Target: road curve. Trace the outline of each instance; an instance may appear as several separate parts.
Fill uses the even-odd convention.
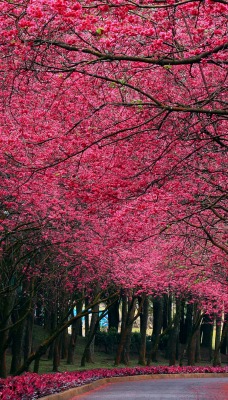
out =
[[[71,400],[121,400],[125,399],[138,400],[144,399],[149,400],[223,400],[228,400],[228,378],[199,378],[177,379],[179,378],[173,380],[167,379],[158,380],[136,381],[107,384],[99,388],[77,396],[72,397]]]

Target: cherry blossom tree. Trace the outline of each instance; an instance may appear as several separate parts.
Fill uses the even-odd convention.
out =
[[[60,275],[69,291],[89,291],[97,284],[102,292],[112,287],[126,290],[133,289],[139,294],[173,293],[177,296],[196,299],[202,310],[210,312],[227,309],[227,234],[225,229],[227,216],[227,139],[226,134],[228,110],[226,97],[227,79],[227,59],[226,2],[209,0],[131,1],[113,0],[109,1],[32,0],[19,2],[2,1],[0,5],[1,52],[1,96],[0,101],[1,123],[1,177],[0,198],[3,244],[1,256],[3,255],[5,238],[25,223],[39,228],[39,243],[46,246],[55,256],[56,273]],[[45,274],[41,262],[36,274]],[[27,253],[38,248],[26,246]],[[27,277],[34,274],[33,269],[28,269]]]

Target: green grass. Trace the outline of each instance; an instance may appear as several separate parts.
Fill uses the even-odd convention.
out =
[[[78,337],[75,350],[74,364],[71,365],[67,364],[66,359],[62,359],[58,368],[59,372],[71,371],[80,370],[85,370],[101,368],[109,368],[109,369],[114,367],[114,360],[115,354],[108,354],[102,349],[95,346],[94,350],[93,363],[86,363],[86,367],[81,367],[81,359],[84,349],[86,342],[86,338],[82,337]],[[33,334],[33,350],[35,350],[42,341],[47,337],[47,333],[43,328],[39,326],[35,326]],[[53,368],[53,361],[48,359],[48,351],[47,354],[40,359],[39,373],[48,373],[52,372]],[[131,360],[129,366],[136,366],[138,361],[137,355],[133,355]],[[7,368],[9,373],[11,360],[10,350],[7,355]],[[33,373],[34,361],[30,366],[29,370]],[[124,367],[123,363],[120,367]]]
[[[78,337],[76,346],[75,351],[74,364],[72,365],[67,364],[65,359],[61,360],[59,368],[58,367],[59,372],[81,370],[85,370],[101,368],[109,368],[109,369],[114,367],[114,360],[115,354],[110,354],[105,353],[102,349],[100,349],[95,346],[93,359],[93,363],[86,363],[86,367],[81,367],[81,359],[84,349],[86,343],[86,339],[82,337]],[[52,364],[52,360],[48,360],[47,357],[43,357],[40,362],[40,368],[39,373],[45,373],[52,372],[53,365]],[[130,362],[129,366],[136,366],[138,361],[137,355],[133,355]],[[30,370],[33,371],[33,366],[32,364]],[[123,363],[120,367],[124,367]]]

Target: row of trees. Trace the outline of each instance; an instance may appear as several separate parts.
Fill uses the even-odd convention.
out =
[[[95,297],[91,309],[87,308],[92,299],[78,297],[69,313],[65,305],[70,300],[68,294],[59,287],[46,294],[46,298],[37,293],[35,310],[28,309],[25,317],[18,319],[25,311],[25,297],[18,296],[19,300],[12,317],[12,325],[9,329],[9,335],[5,347],[9,357],[11,353],[11,361],[10,374],[17,374],[31,369],[31,363],[34,373],[39,371],[40,359],[44,356],[53,360],[53,371],[57,372],[62,358],[69,364],[74,364],[76,355],[78,360],[78,337],[82,335],[82,323],[86,338],[84,351],[81,360],[81,366],[94,361],[94,341],[99,346],[100,350],[112,354],[114,365],[129,364],[133,352],[138,354],[138,364],[147,365],[158,361],[162,355],[170,365],[182,364],[194,365],[201,362],[201,350],[203,350],[202,361],[212,362],[215,366],[221,364],[221,354],[227,354],[228,346],[228,337],[227,322],[222,323],[223,314],[207,315],[200,309],[198,304],[190,300],[179,299],[166,295],[153,297],[149,296],[137,296],[133,293],[126,293],[111,295],[102,298],[104,302],[99,306],[100,298]],[[38,324],[48,336],[39,343],[35,339]],[[108,320],[108,330],[103,331],[101,323],[105,316]],[[138,333],[132,333],[132,329],[138,321]],[[57,303],[53,301],[53,294],[58,297]],[[152,330],[152,335],[148,336],[148,329]],[[71,324],[71,333],[67,330]],[[2,369],[2,376],[7,371]]]
[[[0,194],[1,241],[0,266],[0,336],[1,376],[6,374],[5,356],[8,346],[24,335],[24,324],[32,314],[39,295],[51,310],[49,293],[53,293],[53,304],[63,304],[63,309],[59,310],[50,337],[34,354],[28,349],[24,366],[19,356],[10,370],[14,373],[24,371],[34,359],[38,360],[54,340],[75,320],[104,301],[109,305],[120,293],[134,293],[133,299],[149,296],[166,295],[195,304],[202,313],[221,318],[227,315],[228,295],[227,234],[226,230],[227,210],[227,150],[226,49],[226,2],[222,1],[107,1],[36,0],[14,2],[5,0],[0,3],[1,57]],[[87,304],[76,316],[70,317],[76,303],[87,298]]]

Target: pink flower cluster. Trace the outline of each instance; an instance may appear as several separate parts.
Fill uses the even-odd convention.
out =
[[[126,368],[104,369],[97,369],[80,372],[81,371],[47,374],[40,375],[33,373],[26,373],[22,376],[10,377],[6,379],[0,379],[0,399],[5,400],[34,400],[45,396],[63,391],[72,388],[84,385],[103,378],[112,377],[158,374],[173,374],[208,373],[228,373],[228,367],[193,367],[160,366],[156,367],[144,367]]]

